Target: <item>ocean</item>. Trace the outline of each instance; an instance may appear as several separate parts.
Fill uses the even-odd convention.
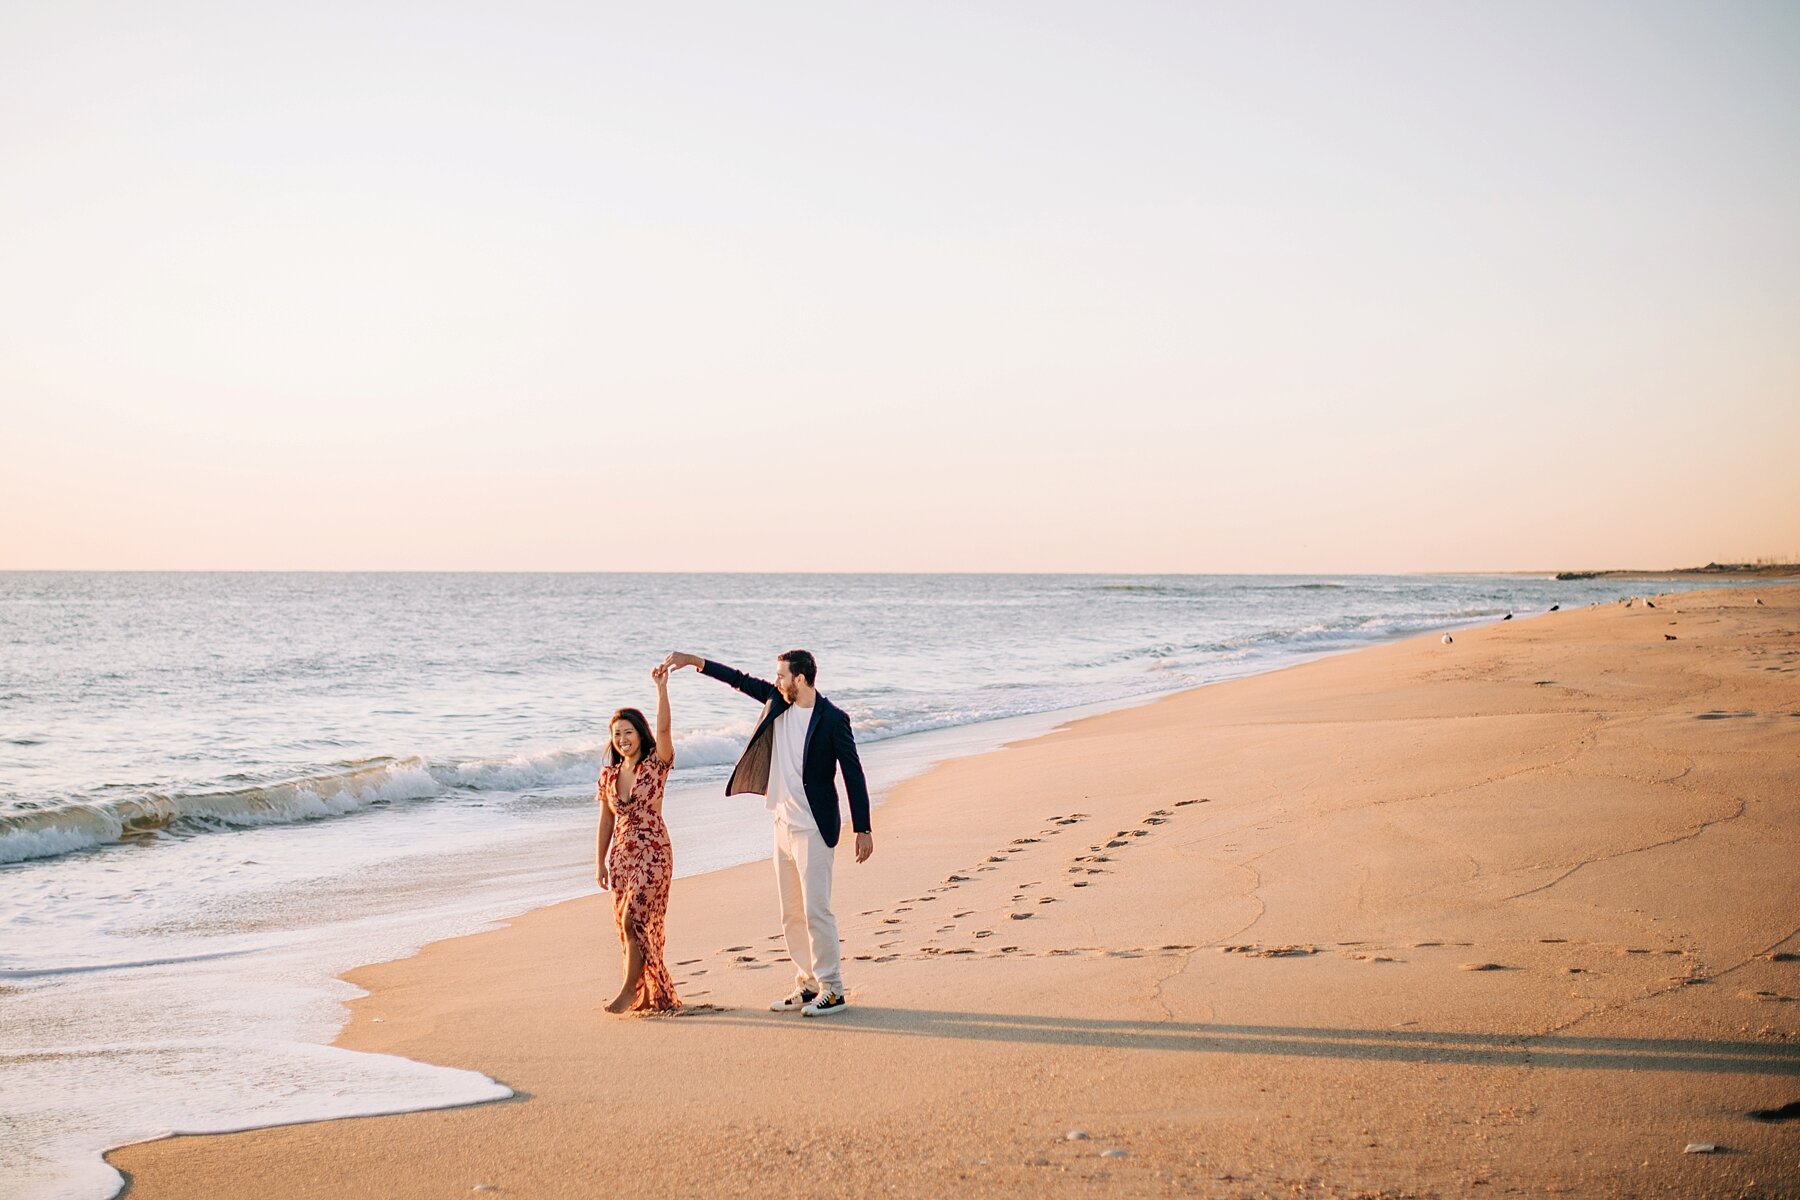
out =
[[[1702,585],[1510,576],[1213,576],[0,573],[0,1180],[21,1200],[108,1198],[123,1182],[99,1157],[106,1148],[174,1132],[207,1132],[470,1103],[509,1095],[504,1085],[472,1073],[330,1047],[356,990],[335,976],[593,889],[593,787],[610,712],[627,704],[654,712],[649,669],[671,649],[689,650],[769,678],[779,651],[806,647],[819,658],[818,688],[851,714],[876,796],[936,761],[1050,729],[1072,716],[1426,631]],[[677,759],[666,806],[680,876],[767,857],[768,821],[756,797],[724,798],[723,779],[748,735],[758,706],[720,684],[682,671],[671,684]],[[610,927],[595,963],[597,1000],[616,985]]]

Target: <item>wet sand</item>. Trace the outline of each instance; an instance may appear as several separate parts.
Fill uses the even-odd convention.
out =
[[[613,1019],[597,1008],[616,989],[618,956],[606,897],[580,899],[349,977],[365,988],[339,1044],[486,1072],[520,1094],[487,1106],[153,1142],[113,1153],[135,1200],[208,1197],[1197,1195],[1202,1196],[1800,1195],[1800,1124],[1747,1117],[1800,1097],[1800,586],[1708,591],[1519,620],[1357,652],[1081,721],[1040,739],[945,764],[899,787],[877,814],[877,856],[862,867],[840,854],[836,886],[852,1008],[818,1021],[765,1011],[792,982],[778,936],[768,863],[676,881],[668,956],[691,1015]]]

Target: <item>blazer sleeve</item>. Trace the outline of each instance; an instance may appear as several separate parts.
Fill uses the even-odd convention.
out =
[[[774,685],[764,680],[749,676],[725,665],[709,660],[703,662],[701,673],[727,684],[764,704],[777,693]]]
[[[864,772],[860,761],[848,715],[839,710],[839,727],[834,741],[837,759],[844,778],[851,814],[853,831],[860,833],[872,832],[869,795]]]

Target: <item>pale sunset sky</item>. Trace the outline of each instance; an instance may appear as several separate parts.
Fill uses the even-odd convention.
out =
[[[1793,2],[981,3],[109,3],[8,0],[0,15],[0,568],[729,570],[1408,571],[1679,565],[1800,552],[1800,11]]]

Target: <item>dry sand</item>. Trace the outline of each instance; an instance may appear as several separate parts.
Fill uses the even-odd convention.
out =
[[[1713,591],[1521,620],[1363,651],[1082,721],[1041,739],[944,765],[905,785],[877,812],[877,856],[859,868],[840,855],[837,893],[853,1007],[819,1021],[765,1011],[787,987],[767,863],[676,882],[669,953],[686,999],[724,1009],[671,1019],[611,1018],[595,1009],[615,989],[618,955],[605,898],[579,899],[351,976],[372,994],[357,1002],[339,1044],[480,1070],[516,1088],[517,1099],[472,1108],[162,1141],[115,1152],[135,1200],[226,1197],[1011,1196],[1800,1196],[1800,1122],[1762,1123],[1745,1116],[1800,1097],[1800,587]]]

